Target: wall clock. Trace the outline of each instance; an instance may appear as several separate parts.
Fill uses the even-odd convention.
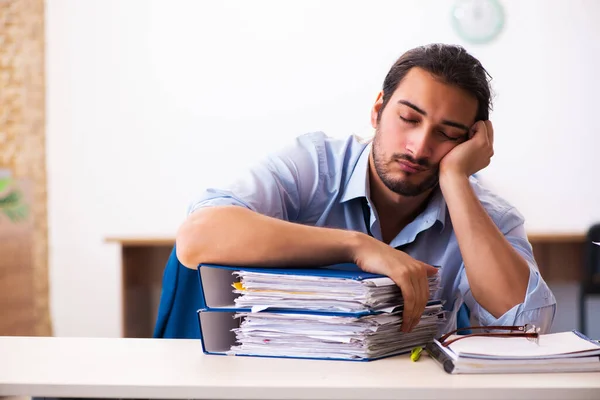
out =
[[[504,11],[502,5],[496,0],[458,0],[453,8],[451,16],[453,28],[462,39],[470,43],[482,44],[492,41],[501,31],[504,25]]]

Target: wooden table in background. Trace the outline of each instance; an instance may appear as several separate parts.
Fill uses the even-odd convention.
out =
[[[532,245],[535,257],[543,277],[547,282],[554,283],[580,282],[583,276],[584,266],[584,248],[586,237],[585,233],[555,234],[531,233],[528,236],[529,240]]]
[[[110,237],[106,242],[117,243],[121,246],[121,269],[122,281],[121,285],[122,299],[122,337],[145,338],[152,337],[160,296],[164,268],[175,243],[175,239],[166,237],[142,238],[121,238]]]
[[[143,338],[152,336],[160,294],[164,268],[175,243],[175,239],[171,237],[109,237],[106,242],[120,244],[122,257],[122,336]],[[576,283],[581,281],[583,271],[585,234],[581,233],[564,234],[542,233],[530,233],[528,237],[533,247],[535,257],[543,277],[548,283]]]

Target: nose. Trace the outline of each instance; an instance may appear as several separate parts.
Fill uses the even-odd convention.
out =
[[[418,129],[413,129],[408,135],[405,148],[414,158],[419,159],[425,159],[429,158],[432,154],[431,138],[431,134],[430,129],[425,127]]]

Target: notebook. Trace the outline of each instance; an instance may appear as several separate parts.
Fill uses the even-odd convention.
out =
[[[454,374],[469,373],[521,373],[554,372],[585,372],[600,371],[600,344],[588,338],[576,330],[572,331],[540,335],[536,341],[523,337],[491,337],[479,336],[465,337],[452,343],[445,348],[437,339],[426,346],[427,353],[448,373]]]

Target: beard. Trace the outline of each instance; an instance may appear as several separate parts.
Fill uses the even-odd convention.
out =
[[[375,169],[379,177],[386,187],[395,193],[403,196],[410,197],[418,196],[435,187],[439,181],[439,165],[432,166],[427,159],[417,159],[407,154],[394,153],[390,157],[386,157],[386,154],[380,142],[380,131],[377,127],[373,143],[373,157]],[[394,176],[395,174],[390,171],[390,167],[393,163],[402,160],[425,167],[430,169],[418,173],[423,175],[428,174],[419,182],[415,183],[409,182],[409,180],[400,176]],[[404,172],[409,175],[417,175]]]

